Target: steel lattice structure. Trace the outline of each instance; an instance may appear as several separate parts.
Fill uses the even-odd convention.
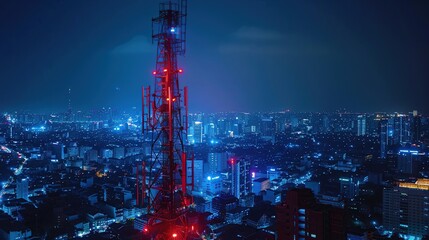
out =
[[[144,230],[153,239],[187,239],[191,230],[188,226],[187,215],[192,199],[186,193],[188,185],[193,188],[193,183],[187,184],[186,165],[188,158],[184,148],[187,141],[187,114],[188,110],[187,88],[179,89],[179,74],[183,72],[178,66],[177,57],[185,54],[186,22],[186,0],[172,0],[160,4],[159,16],[152,19],[153,28],[152,35],[153,42],[157,42],[157,50],[156,69],[153,73],[155,80],[154,89],[147,87],[142,89],[143,134],[147,138],[151,138],[151,158],[143,164],[144,180],[142,186],[142,201],[147,200],[148,222]]]

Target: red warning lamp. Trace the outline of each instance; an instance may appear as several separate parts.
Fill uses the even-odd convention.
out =
[[[194,226],[192,224],[191,229],[193,232],[194,230]]]
[[[173,238],[176,238],[177,236],[176,232],[175,234],[174,232],[172,235]]]
[[[234,163],[234,159],[230,159],[232,160],[230,161],[232,166]]]
[[[169,69],[164,69],[163,72],[167,72],[168,70]]]
[[[153,71],[152,74],[155,75],[158,73],[155,71]]]
[[[146,232],[148,232],[148,228],[144,228],[144,232],[148,233]]]
[[[179,73],[183,73],[183,69],[179,69],[178,71]]]

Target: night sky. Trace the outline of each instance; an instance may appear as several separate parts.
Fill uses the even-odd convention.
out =
[[[185,71],[180,84],[189,86],[191,111],[215,112],[220,111],[262,111],[290,109],[296,111],[332,111],[343,107],[353,111],[409,111],[416,109],[429,113],[429,1],[361,1],[223,0],[188,0],[188,36],[186,57],[179,59]],[[0,6],[0,111],[25,110],[39,111],[66,110],[68,89],[72,88],[72,103],[74,109],[88,109],[108,106],[125,108],[140,107],[140,86],[154,83],[151,72],[154,68],[156,45],[151,43],[151,18],[157,16],[159,1],[151,0],[68,0],[24,1],[2,0]]]

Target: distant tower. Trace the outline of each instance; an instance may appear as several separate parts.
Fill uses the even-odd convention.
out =
[[[185,54],[186,16],[186,0],[171,0],[160,4],[159,16],[153,19],[153,40],[158,44],[156,64],[156,69],[153,73],[155,80],[153,92],[149,87],[143,88],[142,127],[144,137],[152,139],[151,148],[151,159],[145,162],[147,174],[143,183],[143,199],[147,186],[148,200],[148,221],[142,230],[153,239],[187,239],[191,234],[193,227],[188,225],[187,213],[192,202],[191,197],[187,195],[187,187],[193,184],[187,184],[187,165],[188,155],[185,151],[185,145],[187,141],[187,128],[188,124],[187,115],[188,104],[186,87],[182,90],[179,86],[179,74],[183,72],[178,66],[177,57]],[[193,165],[191,162],[191,173]]]
[[[68,121],[72,121],[72,112],[71,97],[71,88],[69,88],[68,91],[68,102],[67,115],[67,119]]]

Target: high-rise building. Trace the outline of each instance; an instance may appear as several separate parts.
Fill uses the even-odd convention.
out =
[[[19,179],[16,183],[16,197],[17,199],[21,198],[27,200],[28,200],[28,179],[24,178],[23,179]]]
[[[360,183],[358,179],[351,177],[341,177],[339,178],[340,186],[340,192],[341,196],[345,198],[352,199],[357,195],[359,191],[359,187]]]
[[[413,129],[418,129],[412,127],[415,119],[414,117],[396,113],[395,115],[383,115],[377,117],[381,117],[379,120],[380,124],[379,127],[380,145],[380,158],[386,158],[387,152],[399,146],[403,146],[413,141],[412,136]]]
[[[216,133],[216,131],[215,124],[212,122],[210,123],[209,124],[205,126],[205,133],[207,137],[207,138],[211,139],[215,137]]]
[[[189,185],[192,181],[192,176],[194,180],[194,186],[196,190],[201,190],[202,186],[203,188],[204,172],[204,164],[203,160],[195,159],[194,162],[194,169],[192,174],[192,160],[187,160],[187,182]],[[193,177],[192,175],[193,173]]]
[[[250,162],[243,159],[238,160],[238,159],[233,158],[229,160],[229,161],[231,169],[231,195],[239,199],[244,196],[251,192],[251,183],[250,166]]]
[[[393,119],[393,144],[398,145],[402,145],[406,143],[410,142],[410,130],[409,119],[406,115],[400,114],[396,114],[394,118]]]
[[[392,188],[386,188],[383,192],[383,225],[385,229],[399,234],[406,239],[418,239],[425,235],[429,234],[429,179],[419,179],[414,183],[399,183],[399,185]]]
[[[362,115],[359,115],[357,119],[357,136],[362,136],[366,135],[366,116]]]
[[[414,110],[411,119],[411,129],[412,141],[413,143],[417,143],[420,141],[421,133],[421,125],[422,125],[421,121],[421,117],[416,110]]]
[[[311,190],[303,188],[305,189],[295,189],[289,190],[286,194],[286,200],[276,207],[276,226],[278,235],[278,239],[287,240],[330,240],[334,239],[339,240],[346,240],[346,227],[345,214],[343,209],[333,207],[329,205],[318,204]]]
[[[209,152],[208,155],[208,170],[209,174],[213,174],[221,171],[227,169],[227,167],[228,153],[224,152]]]
[[[381,119],[380,122],[380,158],[385,159],[387,154],[388,135],[388,123],[387,119]]]
[[[198,121],[195,121],[194,124],[193,128],[194,132],[193,136],[194,138],[194,143],[202,143],[203,139],[203,126],[202,122]]]
[[[265,118],[261,120],[260,127],[261,135],[264,137],[270,137],[274,136],[276,130],[276,126],[275,121],[271,118]]]
[[[391,146],[398,143],[395,138],[395,118],[392,117],[387,119],[387,143],[390,147]]]
[[[397,161],[397,171],[403,173],[409,174],[413,174],[414,173],[416,169],[416,165],[419,159],[420,158],[418,149],[414,148],[411,149],[407,148],[401,148],[399,151]]]

